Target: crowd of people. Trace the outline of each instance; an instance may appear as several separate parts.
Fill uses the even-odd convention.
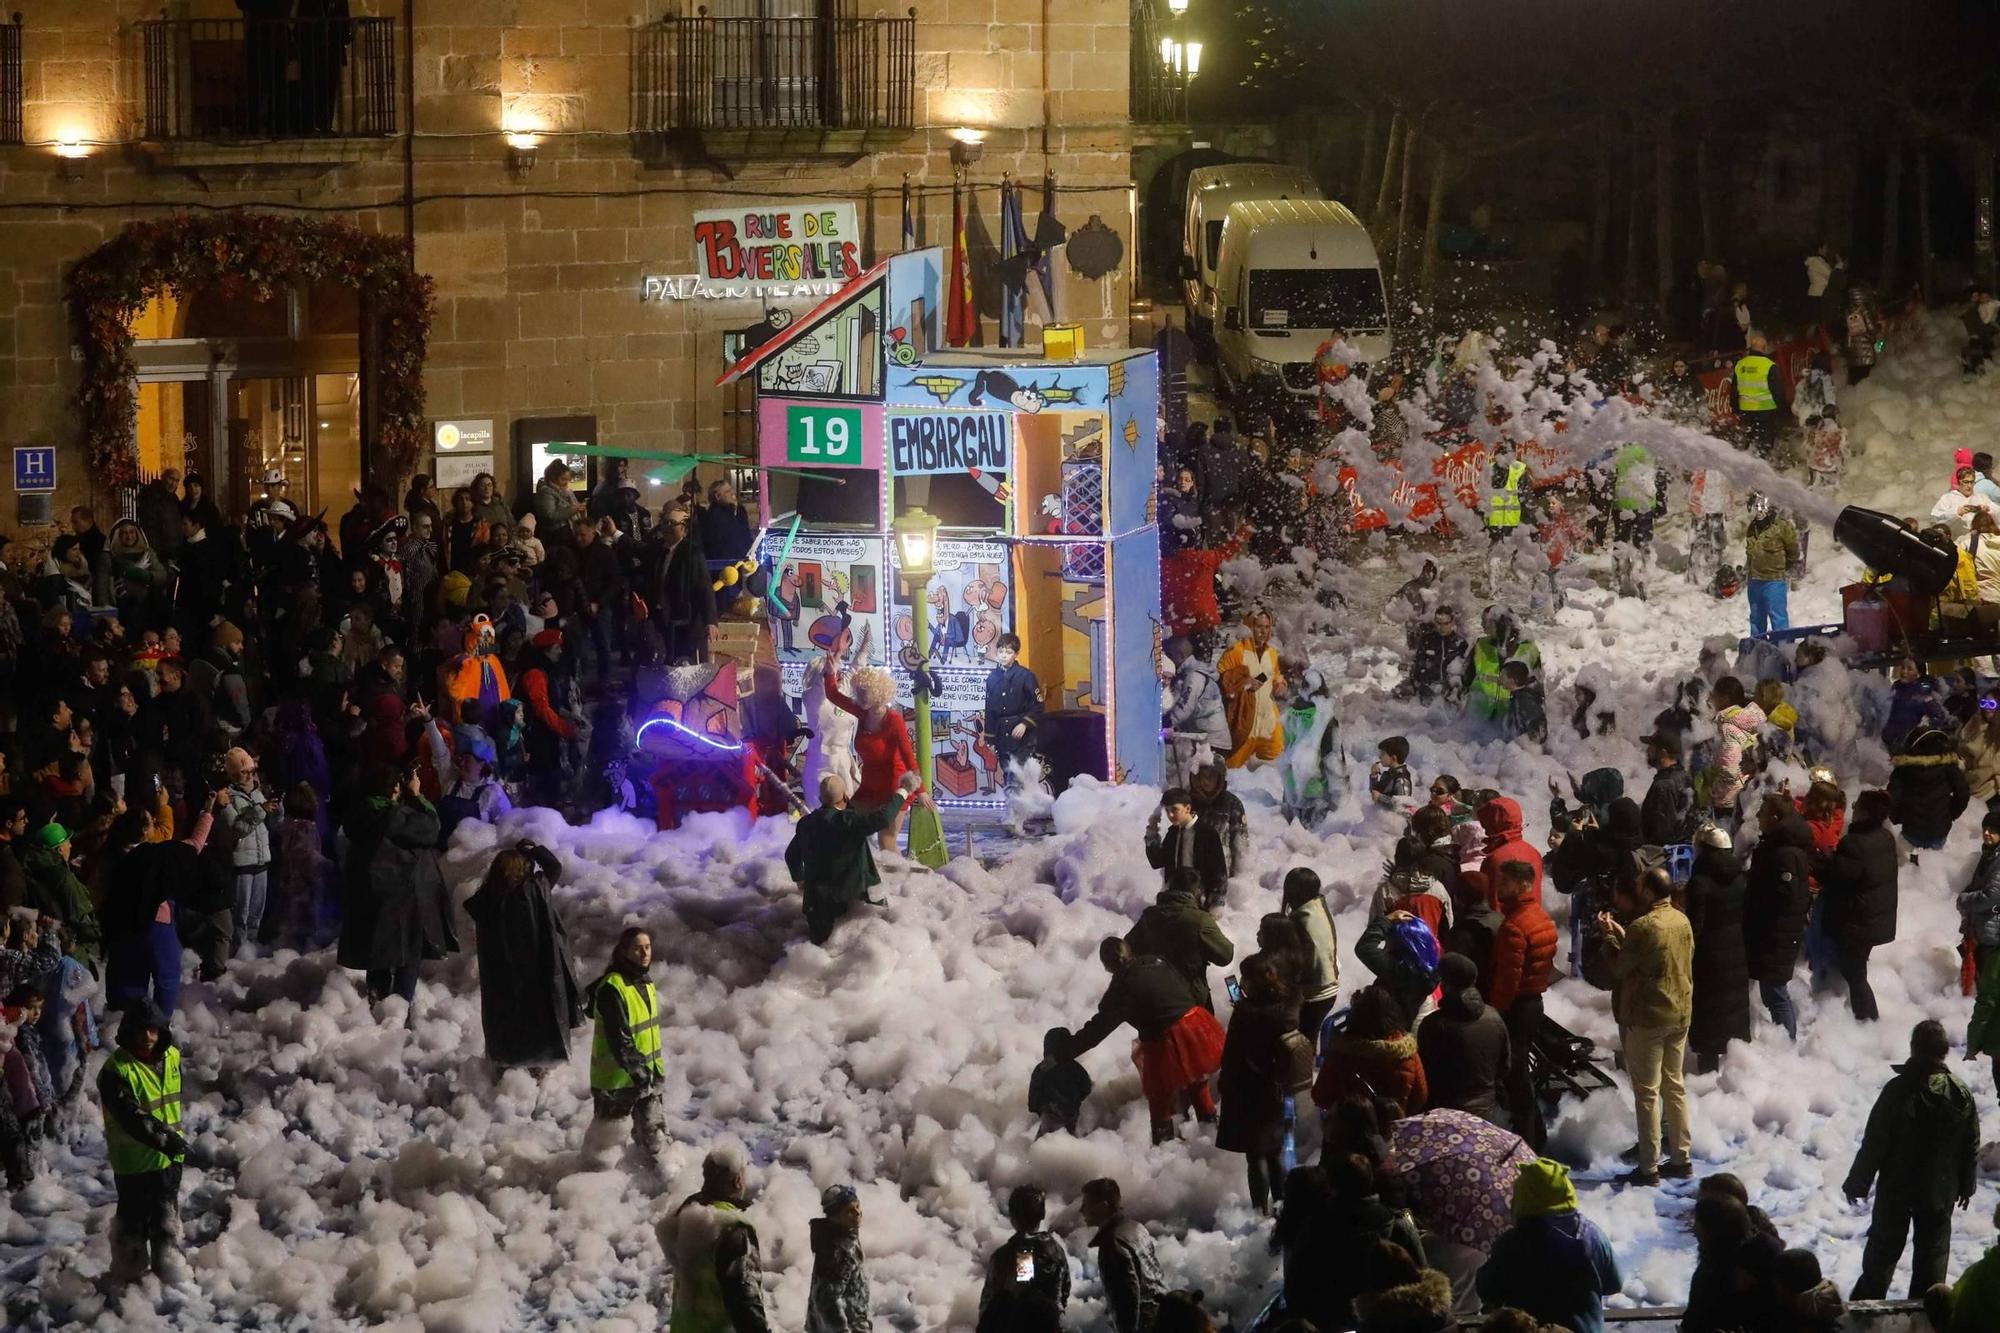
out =
[[[1292,868],[1244,951],[1215,917],[1241,884],[1250,824],[1231,772],[1279,765],[1284,819],[1318,828],[1353,786],[1334,692],[1323,671],[1286,654],[1269,609],[1232,605],[1220,565],[1241,553],[1280,563],[1300,544],[1337,558],[1352,537],[1355,497],[1322,481],[1324,457],[1219,419],[1164,450],[1162,715],[1172,774],[1142,848],[1162,887],[1131,929],[1098,945],[1107,985],[1094,1014],[1048,1033],[1026,1097],[1045,1134],[1078,1131],[1093,1084],[1080,1059],[1126,1025],[1155,1143],[1176,1140],[1189,1113],[1235,1155],[1284,1271],[1273,1330],[1441,1333],[1483,1309],[1489,1328],[1597,1330],[1622,1276],[1562,1164],[1545,1157],[1550,1101],[1532,1055],[1551,1039],[1542,997],[1563,971],[1610,993],[1635,1109],[1625,1188],[1694,1178],[1685,1067],[1710,1068],[1752,1031],[1751,990],[1789,1040],[1798,1034],[1797,973],[1874,1022],[1870,954],[1897,938],[1898,877],[1981,800],[2000,800],[2000,693],[1905,662],[1875,725],[1894,759],[1889,783],[1853,794],[1830,767],[1831,710],[1874,708],[1869,692],[1818,688],[1828,651],[1815,641],[1706,655],[1650,722],[1643,799],[1603,768],[1552,794],[1549,845],[1531,846],[1518,797],[1412,771],[1407,736],[1372,737],[1364,819],[1395,821],[1396,843],[1353,951],[1370,978],[1343,1001],[1335,916],[1312,869]],[[674,496],[656,525],[622,462],[584,497],[560,461],[515,505],[484,475],[448,498],[419,476],[400,505],[366,485],[333,530],[291,500],[282,474],[233,522],[195,476],[162,475],[107,533],[81,508],[55,543],[0,565],[0,673],[18,713],[0,757],[0,992],[7,1024],[0,1157],[16,1191],[79,1132],[91,1067],[118,1197],[111,1274],[181,1281],[181,1170],[204,1157],[179,1128],[190,1076],[175,1029],[188,951],[206,980],[266,948],[333,948],[384,1015],[413,1012],[421,965],[462,949],[439,855],[461,821],[497,822],[518,800],[575,812],[618,802],[616,759],[630,748],[626,668],[700,658],[720,623],[711,573],[748,555],[755,527],[727,481]],[[499,851],[470,899],[487,1057],[500,1067],[556,1068],[589,1023],[590,1153],[656,1172],[666,1147],[665,1064],[650,932],[629,927],[586,985],[555,895],[560,858],[520,841]],[[1945,1288],[1950,1215],[1976,1196],[1977,1116],[1941,1025],[1923,1023],[1881,1097],[1843,1188],[1875,1206],[1857,1299],[1882,1296],[1913,1233],[1913,1284],[1957,1330],[2000,1326],[2000,1251]],[[819,757],[787,859],[815,945],[882,884],[874,856],[924,792],[887,672],[842,670],[832,630],[808,682]],[[1552,727],[1540,650],[1498,590],[1470,634],[1431,560],[1390,601],[1410,654],[1398,697],[1462,709],[1466,723],[1538,747]],[[1544,487],[1508,447],[1493,450],[1480,515],[1498,551],[1537,536],[1532,596],[1558,596],[1565,553],[1595,541],[1617,549],[1619,585],[1636,592],[1668,476],[1629,444]],[[1731,1175],[1698,1182],[1689,1332],[1794,1333],[1831,1327],[1843,1304],[1808,1247],[1788,1248]],[[680,1331],[768,1328],[744,1161],[715,1152],[697,1192],[660,1223]],[[1455,1243],[1405,1193],[1395,1126],[1433,1113],[1469,1117],[1519,1138],[1509,1225],[1482,1250]],[[1837,485],[1843,450],[1827,345],[1783,375],[1736,292],[1728,402],[1745,448],[1777,461],[1795,434],[1812,484]],[[1172,1288],[1149,1235],[1106,1177],[1076,1200],[1119,1332],[1213,1328],[1199,1292]],[[1072,1271],[1038,1187],[1008,1197],[1012,1236],[990,1259],[978,1307],[982,1331],[1062,1327]],[[1961,573],[1937,614],[1991,628],[2000,615],[1999,493],[1989,456],[1965,457],[1923,535],[1956,549]],[[2000,813],[1985,814],[1981,859],[1960,899],[1972,1054],[2000,1058]],[[833,1185],[811,1227],[811,1330],[871,1325],[858,1189]],[[1755,494],[1741,503],[1753,631],[1786,626],[1784,591],[1804,562],[1800,527]],[[1550,373],[1591,372],[1639,401],[1713,425],[1713,399],[1682,361],[1645,386],[1607,324]],[[1002,635],[986,716],[1009,760],[1029,758],[1042,699]],[[1446,437],[1485,421],[1460,344],[1429,366]],[[1853,384],[1872,365],[1878,318],[1852,295],[1826,307]],[[1694,474],[1689,503],[1717,561],[1737,503],[1720,473]],[[1582,688],[1569,723],[1586,736],[1607,716]],[[1235,963],[1224,1020],[1211,971]],[[1340,406],[1321,436],[1366,423]],[[797,734],[788,703],[773,734]]]
[[[294,503],[279,472],[236,522],[220,513],[199,475],[167,473],[140,489],[134,514],[104,531],[85,507],[45,550],[9,550],[0,575],[0,680],[15,707],[0,759],[0,992],[11,1037],[0,1104],[0,1153],[11,1189],[25,1188],[52,1146],[76,1141],[92,1053],[110,1047],[95,1080],[120,1196],[113,1273],[181,1275],[175,1197],[189,1146],[178,1132],[182,1074],[173,1028],[189,952],[203,981],[269,948],[336,948],[337,962],[362,974],[369,999],[414,1005],[420,966],[461,948],[438,855],[461,821],[496,822],[519,798],[568,810],[612,804],[613,761],[629,743],[624,665],[700,656],[718,621],[709,569],[745,556],[753,529],[728,482],[682,491],[655,526],[621,460],[584,496],[556,461],[524,504],[508,506],[485,474],[441,504],[430,478],[416,477],[399,512],[378,489],[364,485],[334,531]],[[618,1119],[621,1090],[649,1082],[643,1052],[659,1048],[622,976],[644,974],[626,940],[595,987],[578,986],[561,917],[546,892],[561,868],[548,851],[526,844],[503,852],[465,909],[476,927],[489,1057],[503,1066],[560,1064],[589,1003],[598,1017],[600,1114]]]

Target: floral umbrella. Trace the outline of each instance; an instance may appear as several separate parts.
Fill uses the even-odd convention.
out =
[[[1537,1156],[1519,1136],[1476,1116],[1457,1110],[1439,1109],[1395,1122],[1391,1130],[1392,1168],[1399,1174],[1416,1217],[1435,1231],[1460,1244],[1484,1252],[1511,1222],[1511,1198],[1518,1169]]]

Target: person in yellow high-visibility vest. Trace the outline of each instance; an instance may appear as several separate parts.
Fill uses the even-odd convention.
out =
[[[711,1150],[702,1164],[702,1188],[656,1225],[656,1233],[669,1260],[675,1280],[669,1333],[769,1333],[770,1325],[763,1303],[758,1237],[747,1200],[745,1169],[741,1157],[730,1148]]]
[[[117,1189],[117,1206],[111,1231],[112,1258],[109,1276],[115,1282],[135,1281],[150,1268],[164,1283],[179,1284],[191,1276],[180,1250],[179,1200],[182,1171],[190,1149],[179,1128],[182,1121],[182,1062],[180,1049],[173,1043],[165,1016],[148,1000],[127,1009],[117,1035],[116,1049],[100,1070],[97,1085],[103,1116],[107,1153]]]
[[[618,1121],[632,1120],[632,1138],[650,1162],[657,1163],[666,1144],[661,1086],[665,1077],[658,992],[649,975],[653,955],[650,932],[641,927],[628,927],[620,935],[607,971],[591,989],[591,1011],[595,1021],[590,1066],[593,1122],[586,1136],[586,1152],[601,1155],[611,1147]]]
[[[1787,414],[1790,395],[1785,375],[1770,355],[1769,342],[1761,332],[1749,333],[1746,352],[1737,361],[1731,376],[1739,421],[1752,449],[1759,458],[1768,461],[1774,453],[1781,424]]]
[[[1486,521],[1490,540],[1497,543],[1521,525],[1523,514],[1522,486],[1527,479],[1527,463],[1496,453],[1491,466],[1491,489],[1488,499]]]

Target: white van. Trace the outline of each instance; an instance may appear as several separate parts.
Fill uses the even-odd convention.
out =
[[[1379,365],[1393,348],[1387,302],[1377,255],[1367,230],[1347,207],[1331,200],[1281,200],[1238,201],[1227,210],[1219,248],[1215,278],[1217,366],[1230,392],[1282,389],[1297,396],[1318,394],[1315,352],[1336,333],[1342,335],[1356,360]]]
[[[1244,162],[1197,168],[1189,173],[1185,211],[1182,268],[1184,297],[1189,333],[1203,338],[1211,333],[1217,314],[1214,287],[1214,276],[1225,215],[1232,204],[1245,200],[1280,198],[1322,199],[1323,193],[1307,172],[1298,168],[1263,162]]]

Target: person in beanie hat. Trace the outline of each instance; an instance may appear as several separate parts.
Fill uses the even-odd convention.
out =
[[[830,1186],[821,1195],[822,1216],[809,1222],[813,1261],[805,1326],[807,1333],[867,1333],[871,1329],[869,1288],[859,1237],[862,1209],[856,1190],[849,1184]]]
[[[70,865],[71,845],[69,829],[53,820],[30,833],[20,859],[27,884],[26,905],[63,923],[68,934],[70,954],[95,974],[102,937],[99,921],[89,893]]]
[[[150,1269],[166,1283],[181,1283],[190,1275],[180,1251],[179,1197],[183,1165],[190,1149],[179,1128],[182,1120],[182,1055],[172,1036],[166,1019],[149,1000],[128,1009],[118,1031],[116,1049],[100,1070],[97,1082],[108,1155],[117,1190],[117,1207],[112,1226],[112,1260],[109,1275],[114,1281],[130,1282]]]
[[[1930,1287],[1945,1280],[1949,1254],[1952,1209],[1969,1205],[1975,1188],[1980,1139],[1978,1113],[1969,1089],[1945,1064],[1951,1046],[1941,1022],[1926,1019],[1912,1030],[1909,1061],[1898,1067],[1872,1109],[1859,1151],[1842,1188],[1849,1199],[1858,1201],[1874,1190],[1875,1200],[1860,1276],[1850,1296],[1851,1300],[1883,1300],[1912,1226],[1916,1236],[1909,1298],[1918,1300]]]
[[[1579,1213],[1576,1193],[1565,1165],[1543,1157],[1520,1166],[1510,1205],[1515,1222],[1495,1241],[1476,1278],[1476,1289],[1484,1308],[1517,1307],[1543,1322],[1579,1333],[1604,1333],[1603,1297],[1621,1290],[1622,1280],[1615,1254],[1601,1231]]]

